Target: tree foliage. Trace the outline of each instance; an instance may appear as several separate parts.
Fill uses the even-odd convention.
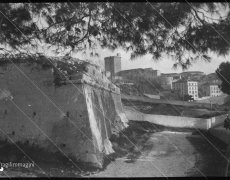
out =
[[[227,94],[230,95],[230,62],[222,62],[219,66],[219,68],[217,68],[216,73],[218,77],[222,82],[220,86],[219,84],[219,87],[222,92]]]
[[[186,101],[194,101],[194,98],[191,96],[193,95],[185,94],[183,100]]]
[[[152,59],[157,60],[161,59],[164,54],[175,58],[175,67],[180,64],[184,69],[200,58],[210,61],[211,58],[207,55],[211,50],[219,55],[227,55],[230,47],[230,17],[229,8],[226,9],[228,3],[181,3],[177,2],[167,3],[107,3],[101,2],[89,3],[83,2],[73,3],[23,3],[18,4],[8,3],[0,3],[0,40],[4,45],[8,45],[12,50],[21,51],[33,48],[35,52],[41,45],[46,50],[51,47],[56,54],[63,53],[67,55],[71,52],[84,52],[89,48],[92,55],[98,56],[96,49],[99,46],[113,50],[117,49],[118,47],[131,52],[131,60],[149,53],[152,55]],[[220,13],[223,11],[219,8],[225,8],[226,12],[224,16]],[[214,19],[211,15],[214,15]]]

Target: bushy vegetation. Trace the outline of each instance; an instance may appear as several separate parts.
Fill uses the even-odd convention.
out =
[[[227,41],[230,40],[229,22],[230,16],[230,10],[227,3],[200,2],[192,3],[188,2],[152,3],[148,2],[142,3],[130,2],[126,3],[122,2],[78,2],[74,3],[70,2],[64,3],[0,3],[0,38],[1,44],[6,46],[0,48],[1,52],[12,51],[14,53],[24,52],[25,53],[38,52],[42,47],[44,55],[50,47],[55,54],[69,55],[73,52],[85,52],[89,49],[94,56],[99,56],[96,50],[98,46],[112,50],[119,48],[132,52],[130,58],[133,59],[147,54],[151,54],[153,60],[160,60],[166,54],[175,60],[174,68],[179,65],[184,69],[200,58],[209,62],[211,58],[207,55],[210,51],[223,56],[229,53],[230,45]],[[221,36],[216,32],[220,32]]]

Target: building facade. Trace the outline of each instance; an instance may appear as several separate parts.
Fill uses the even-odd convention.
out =
[[[116,73],[120,71],[121,71],[121,57],[119,53],[118,52],[117,56],[115,56],[105,57],[104,60],[105,70],[106,76],[112,80],[116,79]]]
[[[223,94],[221,90],[219,89],[218,84],[212,83],[206,83],[202,85],[201,86],[201,92],[202,96],[216,97],[221,95]]]
[[[174,79],[172,80],[177,80],[181,79],[181,75],[177,73],[162,73],[161,76],[164,77],[171,77]]]
[[[161,72],[159,70],[155,70],[152,68],[145,68],[147,69],[137,68],[139,69],[134,69],[124,70],[117,73],[116,72],[116,76],[119,76],[123,78],[121,79],[128,79],[133,80],[137,82],[141,81],[145,81],[149,80],[147,81],[155,80],[156,78],[161,76]]]
[[[211,73],[202,78],[202,82],[206,83],[215,84],[221,84],[221,81],[218,77],[216,73]]]
[[[181,79],[181,75],[177,73],[162,73],[161,76],[161,86],[166,90],[171,90],[173,89],[172,84],[174,82],[179,81],[177,80]]]
[[[195,101],[196,100],[198,99],[198,81],[189,79],[182,78],[184,79],[181,79],[177,81],[172,83],[173,85],[173,89],[180,97],[184,97],[186,95],[191,95]]]
[[[173,77],[161,76],[160,79],[160,83],[162,87],[166,90],[172,90]]]
[[[180,74],[182,78],[185,78],[190,79],[188,78],[195,80],[199,80],[204,74],[205,76],[204,72],[196,71],[186,71],[188,72],[184,72],[180,73]]]

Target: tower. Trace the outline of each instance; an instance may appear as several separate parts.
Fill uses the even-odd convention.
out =
[[[121,71],[121,57],[119,53],[117,53],[117,56],[115,56],[105,57],[104,60],[106,76],[111,78],[111,80],[114,80],[115,78],[115,74],[120,71]]]

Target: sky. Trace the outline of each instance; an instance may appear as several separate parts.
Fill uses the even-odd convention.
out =
[[[156,62],[150,58],[153,57],[149,54],[131,61],[130,56],[131,52],[126,52],[122,49],[118,49],[113,52],[109,50],[103,50],[99,48],[98,47],[97,53],[99,53],[100,57],[98,58],[93,58],[89,56],[88,52],[86,56],[84,56],[80,54],[75,54],[72,56],[81,59],[88,59],[95,63],[101,63],[103,66],[104,58],[110,56],[116,56],[118,52],[119,53],[121,54],[121,62],[122,70],[132,69],[139,68],[152,68],[155,70],[160,70],[162,74],[163,73],[180,73],[183,71],[182,70],[179,66],[176,70],[172,68],[174,63],[174,61],[173,60],[166,57],[161,60],[157,62]],[[230,60],[230,55],[223,57],[224,56],[219,57],[212,53],[208,55],[210,55],[212,59],[210,63],[199,60],[191,66],[188,70],[189,71],[200,71],[205,73],[206,74],[214,73],[217,68],[219,67],[220,63],[225,62]]]
[[[160,70],[162,74],[163,73],[178,73],[182,72],[181,66],[180,68],[179,66],[176,70],[172,68],[174,63],[175,62],[167,57],[161,58],[163,59],[157,62],[153,60],[151,60],[151,55],[149,54],[131,61],[130,56],[131,52],[128,52],[128,53],[121,49],[118,49],[113,52],[112,52],[108,50],[103,50],[99,48],[98,48],[97,52],[100,56],[100,58],[96,60],[91,58],[88,54],[88,56],[81,56],[81,54],[75,55],[80,59],[92,59],[92,61],[96,61],[101,63],[99,64],[103,64],[104,58],[110,56],[114,56],[118,53],[122,54],[121,55],[121,58],[122,70],[132,69],[139,68],[150,68],[150,67],[156,70]],[[219,57],[215,54],[213,53],[209,53],[211,54],[208,54],[212,59],[210,63],[199,60],[190,67],[187,71],[200,71],[205,73],[206,74],[213,73],[219,67],[220,63],[225,62],[230,60],[230,55],[223,57],[224,56]],[[227,6],[223,9],[220,5],[219,8],[219,12],[223,17],[229,11],[229,7]],[[204,11],[200,10],[201,11],[207,16],[211,18],[216,18],[217,20],[220,16],[216,14],[212,15],[209,14]],[[203,15],[198,13],[199,17]],[[209,19],[206,20],[209,21]]]
[[[103,67],[104,62],[104,58],[110,56],[114,56],[118,53],[122,54],[121,55],[121,60],[122,70],[132,69],[139,68],[153,68],[154,70],[158,70],[162,73],[178,73],[182,72],[181,66],[176,69],[171,68],[173,67],[174,62],[173,60],[168,58],[169,57],[163,57],[162,60],[161,60],[157,62],[151,59],[153,57],[149,54],[131,61],[130,56],[131,52],[126,52],[122,49],[118,49],[113,52],[109,50],[103,50],[99,47],[98,46],[97,53],[101,56],[98,58],[94,57],[94,58],[90,57],[88,52],[86,56],[80,53],[76,54],[73,54],[72,56],[83,60],[85,59],[90,60],[94,63],[98,63]],[[225,62],[230,60],[230,55],[229,55],[225,57],[219,57],[216,55],[212,53],[213,54],[209,54],[213,60],[209,63],[202,61],[204,60],[199,60],[191,66],[188,70],[189,71],[200,71],[205,73],[206,74],[213,73],[218,68],[220,63]],[[40,23],[39,27],[44,27],[46,23],[42,20],[38,23]],[[228,11],[228,6],[226,10],[221,9],[220,11],[222,15],[223,14]],[[49,51],[47,49],[46,54],[50,55]],[[215,15],[214,18],[218,18]],[[37,22],[37,19],[33,20]],[[209,15],[204,12],[207,16]]]

